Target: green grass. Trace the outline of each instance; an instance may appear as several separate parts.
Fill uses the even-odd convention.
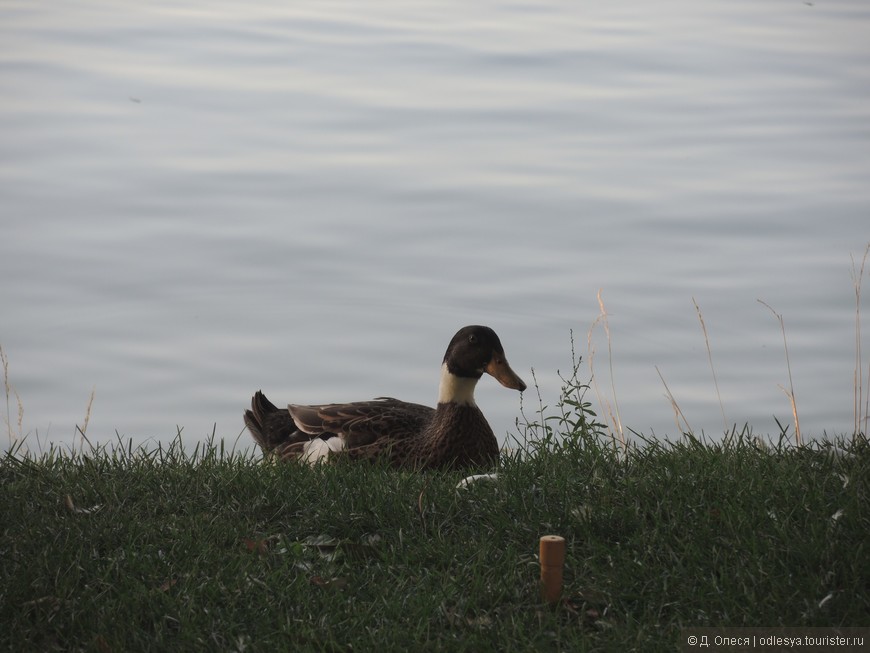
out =
[[[760,449],[752,438],[737,434],[718,444],[648,442],[619,453],[591,427],[578,405],[579,420],[570,413],[532,429],[540,438],[504,461],[499,480],[456,491],[461,473],[402,473],[367,465],[340,465],[313,469],[292,465],[271,465],[212,446],[187,455],[178,444],[157,451],[99,450],[86,455],[51,452],[31,460],[11,453],[0,463],[0,556],[0,647],[7,650],[169,651],[566,650],[675,650],[681,626],[870,625],[870,447],[862,437],[847,445],[848,456],[834,456],[822,446]],[[539,536],[556,533],[568,539],[564,601],[553,610],[540,604],[536,552]]]

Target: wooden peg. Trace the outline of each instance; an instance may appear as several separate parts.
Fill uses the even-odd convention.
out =
[[[539,553],[542,597],[544,601],[550,605],[555,605],[561,597],[566,546],[564,537],[553,535],[545,535],[540,538],[540,546]]]

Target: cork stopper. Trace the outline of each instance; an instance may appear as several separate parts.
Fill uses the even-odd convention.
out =
[[[542,600],[551,605],[555,605],[559,600],[561,596],[566,545],[563,537],[555,535],[545,535],[540,538],[539,556],[541,572],[541,584]]]

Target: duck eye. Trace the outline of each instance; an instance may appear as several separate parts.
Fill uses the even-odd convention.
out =
[[[478,337],[474,334],[470,334],[468,338],[468,342],[472,344],[473,344],[477,343]]]

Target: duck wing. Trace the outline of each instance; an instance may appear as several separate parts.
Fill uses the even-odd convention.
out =
[[[289,405],[288,409],[293,421],[299,430],[313,437],[321,437],[335,435],[341,437],[347,449],[373,444],[380,440],[399,440],[419,436],[433,417],[435,410],[428,406],[406,402],[387,397],[381,397],[374,400],[340,404],[308,405]]]

